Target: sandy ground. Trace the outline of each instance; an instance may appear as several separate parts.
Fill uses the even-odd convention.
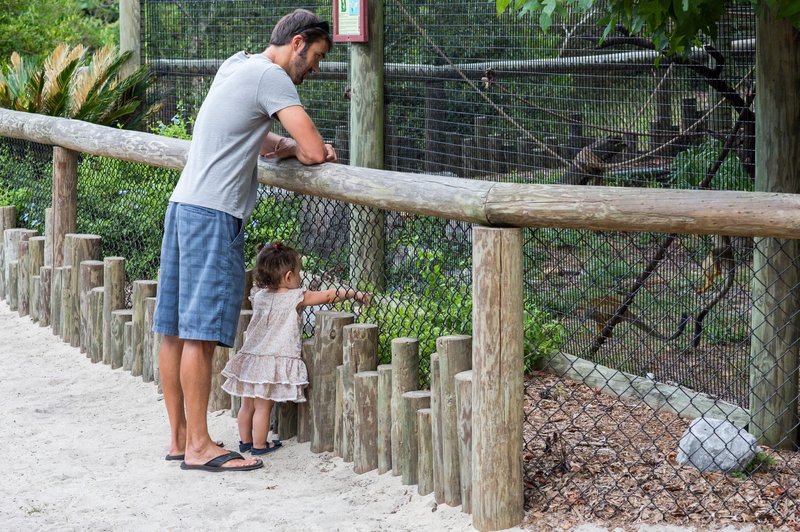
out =
[[[435,504],[432,496],[418,496],[415,486],[403,486],[399,477],[373,472],[356,476],[351,466],[329,453],[311,454],[309,444],[288,440],[282,449],[266,457],[264,469],[250,472],[212,473],[179,470],[179,462],[165,462],[168,426],[164,406],[153,384],[101,364],[92,364],[85,356],[53,335],[51,331],[11,312],[5,302],[0,302],[0,354],[6,368],[0,391],[0,436],[5,460],[0,480],[0,530],[240,530],[472,530],[471,517],[454,508]],[[209,414],[210,433],[231,446],[238,442],[234,420],[226,410]]]

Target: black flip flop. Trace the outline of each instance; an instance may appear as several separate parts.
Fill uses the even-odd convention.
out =
[[[167,454],[165,457],[166,462],[167,461],[180,461],[184,460],[185,456],[184,454],[174,455]],[[219,447],[223,447],[224,443],[222,441],[219,441],[215,442]]]
[[[234,451],[230,451],[227,453],[219,456],[201,465],[192,465],[182,462],[180,467],[184,470],[200,470],[212,472],[237,471],[245,471],[254,470],[263,467],[263,462],[259,459],[256,464],[244,466],[227,467],[223,467],[224,464],[232,460],[239,459],[243,459],[242,455]]]

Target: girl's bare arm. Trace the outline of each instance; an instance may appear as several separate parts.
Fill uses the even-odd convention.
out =
[[[320,305],[321,304],[329,304],[350,299],[354,299],[368,306],[371,300],[371,293],[343,287],[341,288],[318,291],[306,291],[303,300],[299,305],[303,307]]]

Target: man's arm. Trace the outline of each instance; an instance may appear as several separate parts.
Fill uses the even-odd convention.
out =
[[[291,106],[280,110],[276,113],[281,124],[292,138],[288,139],[275,135],[278,139],[272,146],[272,151],[279,157],[279,153],[285,149],[290,150],[288,157],[294,155],[302,163],[308,165],[319,164],[325,162],[332,162],[336,161],[336,155],[331,145],[325,143],[313,122],[302,106]],[[270,141],[272,133],[265,138],[262,152]],[[286,149],[282,144],[286,141]]]

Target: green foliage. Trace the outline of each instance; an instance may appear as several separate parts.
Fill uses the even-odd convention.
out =
[[[122,77],[122,68],[132,52],[121,53],[106,46],[89,55],[83,46],[72,47],[60,45],[43,61],[23,58],[15,52],[0,73],[0,107],[27,112],[78,119],[98,124],[130,128],[136,128],[142,124],[158,109],[158,105],[148,105],[146,93],[154,81],[147,66],[143,66],[127,76]]]
[[[41,59],[58,44],[65,43],[72,46],[80,44],[90,49],[96,49],[106,45],[114,45],[118,44],[117,2],[109,0],[86,0],[82,1],[70,0],[4,0],[0,5],[0,58],[8,58],[12,52]]]
[[[722,149],[722,142],[715,139],[710,139],[700,145],[693,147],[680,153],[676,158],[673,164],[672,188],[697,188],[705,176],[709,168],[717,158]],[[735,153],[731,152],[728,156],[715,175],[709,188],[721,190],[753,191],[753,182],[747,174]]]
[[[621,24],[633,34],[642,34],[651,39],[658,50],[667,50],[680,54],[699,43],[700,35],[716,38],[718,22],[724,13],[727,2],[723,0],[605,0],[601,1],[595,0],[496,0],[497,13],[502,13],[509,10],[538,17],[538,25],[546,31],[557,16],[565,17],[570,12],[586,12],[595,11],[603,14],[599,22],[605,26],[603,36],[607,37]],[[796,28],[800,29],[800,4],[795,0],[748,0],[754,7],[764,3],[778,16],[791,22]],[[738,0],[740,4],[747,0]]]
[[[745,480],[754,473],[767,467],[776,464],[777,462],[775,458],[763,452],[760,452],[740,471],[731,472],[731,476],[740,480]]]

